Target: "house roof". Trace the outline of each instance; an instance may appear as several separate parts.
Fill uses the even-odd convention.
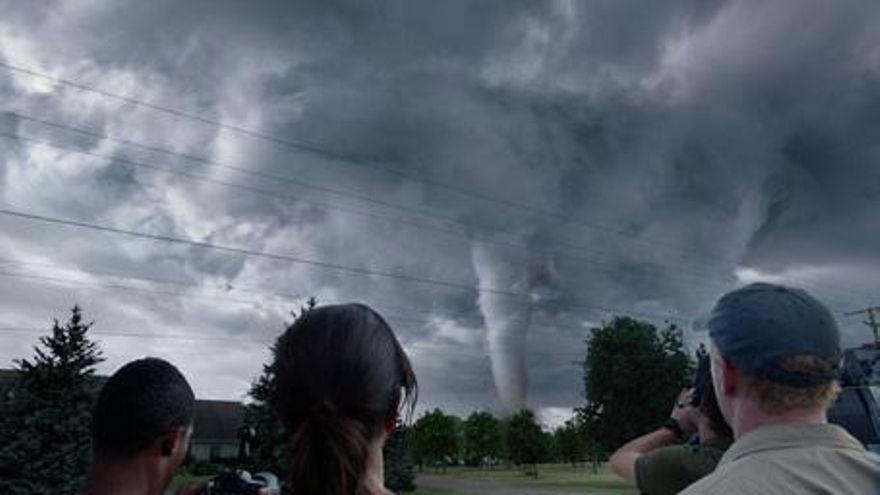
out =
[[[243,425],[244,408],[241,402],[212,400],[197,400],[195,407],[195,422],[192,440],[201,441],[211,441],[238,442],[238,429]],[[0,389],[12,384],[18,377],[18,371],[13,369],[0,369]],[[99,375],[94,377],[99,384],[106,382],[107,377]]]
[[[13,369],[0,369],[0,383],[13,382],[18,376],[18,371]]]
[[[0,369],[0,390],[3,390],[13,385],[17,379],[18,375],[18,371],[11,369]]]
[[[238,430],[243,425],[244,409],[241,402],[209,400],[197,400],[193,436],[193,440],[216,440],[221,439],[238,441]]]

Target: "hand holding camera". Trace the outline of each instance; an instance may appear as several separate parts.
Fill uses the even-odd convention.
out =
[[[681,391],[673,408],[670,414],[670,418],[676,422],[681,432],[680,436],[689,436],[697,431],[697,420],[700,414],[699,408],[694,405],[694,388],[687,388]]]

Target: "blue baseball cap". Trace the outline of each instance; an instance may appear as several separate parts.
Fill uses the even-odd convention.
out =
[[[808,388],[828,383],[838,377],[838,366],[842,356],[839,328],[828,309],[804,290],[766,283],[755,283],[725,294],[717,303],[708,322],[709,336],[722,355],[731,360],[738,369],[750,375],[795,388]],[[829,372],[820,374],[795,372],[783,368],[779,365],[784,359],[799,355],[810,355],[821,359],[829,365]]]

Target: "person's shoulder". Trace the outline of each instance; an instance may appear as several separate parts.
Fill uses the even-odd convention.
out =
[[[645,468],[650,467],[661,472],[674,473],[678,476],[682,473],[694,471],[702,471],[701,476],[714,470],[724,450],[706,449],[700,446],[682,445],[674,445],[657,449],[639,458],[639,462]]]
[[[659,448],[647,453],[640,457],[637,462],[645,467],[650,466],[662,470],[668,470],[673,466],[683,461],[692,456],[692,452],[688,446],[680,445],[673,445]]]
[[[715,470],[688,487],[682,494],[691,495],[750,495],[768,493],[765,485],[761,482],[762,478],[767,472],[768,466],[756,459],[739,459],[725,464],[719,464]]]
[[[751,493],[742,490],[742,479],[736,476],[732,476],[722,470],[711,473],[692,484],[682,491],[679,495],[715,495],[742,494]]]
[[[709,473],[714,469],[716,462],[712,462],[704,455],[694,450],[693,446],[681,445],[663,447],[655,450],[638,458],[635,467],[636,483],[642,493],[676,493],[694,481],[699,479]]]

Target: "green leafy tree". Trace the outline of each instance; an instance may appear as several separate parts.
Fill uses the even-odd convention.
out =
[[[464,457],[467,464],[473,466],[495,465],[505,455],[504,432],[502,422],[489,412],[480,411],[472,413],[463,423],[464,441]]]
[[[577,417],[568,420],[563,426],[555,430],[554,435],[560,460],[569,463],[574,467],[588,456],[588,446],[583,426]]]
[[[539,463],[553,463],[558,461],[560,457],[555,435],[550,431],[541,430],[541,449],[539,457]]]
[[[393,492],[413,491],[415,487],[414,483],[415,475],[413,461],[409,451],[408,436],[409,432],[405,425],[399,423],[394,431],[387,439],[383,449],[384,465],[384,482],[386,487]]]
[[[456,463],[459,457],[460,441],[456,417],[444,414],[438,407],[418,419],[413,426],[413,452],[416,463],[420,466],[434,466],[445,470],[446,466]]]
[[[508,421],[506,430],[507,436],[506,441],[511,461],[525,469],[527,475],[538,476],[537,465],[546,450],[546,440],[533,412],[527,409],[522,409],[513,415]]]
[[[583,373],[586,403],[579,411],[588,435],[597,442],[600,449],[606,453],[635,437],[661,425],[667,416],[670,403],[687,383],[693,368],[693,364],[685,348],[681,330],[673,324],[659,331],[651,324],[624,317],[618,317],[608,324],[591,330]]]
[[[32,359],[15,360],[19,376],[17,381],[8,392],[0,425],[3,440],[0,444],[0,492],[7,495],[75,493],[82,481],[89,462],[91,408],[97,389],[94,374],[95,366],[103,360],[98,344],[90,340],[87,333],[92,324],[83,322],[80,307],[74,307],[69,321],[63,326],[55,319],[50,335],[41,337]]]

